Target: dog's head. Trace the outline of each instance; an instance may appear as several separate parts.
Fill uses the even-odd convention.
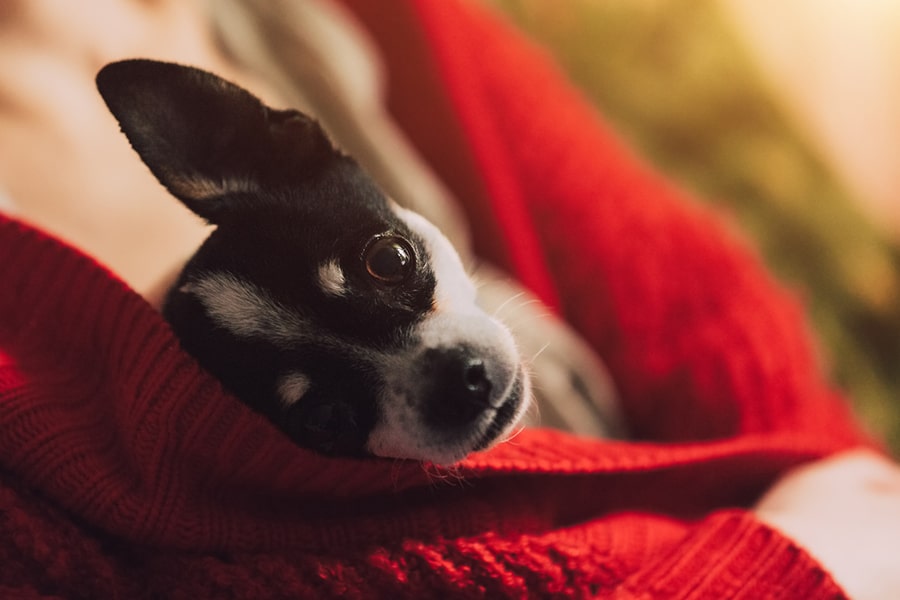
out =
[[[430,222],[390,201],[353,160],[335,149],[316,121],[294,110],[272,110],[246,91],[207,72],[179,65],[132,59],[106,66],[98,75],[98,88],[134,148],[160,182],[190,209],[217,227],[187,264],[165,302],[163,311],[185,348],[245,403],[262,413],[300,445],[325,453],[410,458],[449,464],[504,437],[524,412],[530,397],[529,381],[509,331],[475,304],[475,290],[451,244]]]

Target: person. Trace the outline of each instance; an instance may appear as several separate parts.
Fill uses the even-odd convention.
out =
[[[900,570],[890,545],[900,534],[900,471],[872,447],[818,368],[800,309],[721,224],[631,155],[543,56],[484,9],[469,3],[397,0],[382,21],[361,3],[347,2],[370,26],[422,44],[389,64],[411,101],[437,93],[447,103],[396,115],[411,136],[435,135],[447,158],[431,156],[450,189],[436,181],[381,106],[372,48],[353,33],[346,10],[321,2],[94,0],[73,13],[51,0],[13,0],[0,12],[0,188],[4,189],[0,233],[0,588],[4,597],[276,597],[297,596],[508,597],[512,596],[890,598],[900,594]],[[93,89],[93,76],[105,63],[132,55],[188,62],[235,80],[274,105],[296,105],[314,112],[395,198],[440,223],[460,246],[467,245],[466,216],[475,252],[522,279],[544,303],[565,316],[610,369],[632,441],[612,441],[535,428],[446,472],[404,462],[323,458],[297,449],[229,396],[182,351],[153,307],[177,267],[209,231],[170,201],[126,145]]]

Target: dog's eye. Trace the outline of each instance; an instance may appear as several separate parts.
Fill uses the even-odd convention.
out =
[[[414,252],[408,241],[398,236],[384,236],[375,238],[367,247],[364,254],[364,262],[367,273],[379,283],[387,285],[395,285],[404,281],[414,269]]]

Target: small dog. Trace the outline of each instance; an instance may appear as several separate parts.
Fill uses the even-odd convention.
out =
[[[297,444],[324,454],[408,458],[448,465],[507,436],[526,410],[531,394],[529,379],[509,330],[475,305],[475,289],[450,243],[430,222],[390,201],[354,160],[336,149],[317,122],[298,111],[270,109],[249,92],[210,73],[182,65],[145,60],[127,60],[105,66],[96,77],[99,91],[137,153],[156,177],[182,204],[217,227],[186,265],[165,299],[163,312],[185,349],[242,401],[268,418]]]

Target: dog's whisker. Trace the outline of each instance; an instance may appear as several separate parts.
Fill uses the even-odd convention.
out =
[[[550,342],[546,342],[539,350],[538,349],[530,359],[530,363],[534,363],[541,354],[550,346]]]
[[[508,436],[504,441],[504,443],[512,444],[517,445],[516,439],[526,428],[524,424],[519,424]]]
[[[460,487],[471,484],[469,482],[463,475],[461,470],[458,466],[454,465],[446,468],[447,482],[453,485]]]
[[[546,311],[536,311],[528,309],[522,311],[521,307],[527,304],[513,306],[508,306],[502,314],[494,314],[495,318],[499,319],[505,323],[527,323],[533,321],[538,321],[552,314]]]
[[[392,488],[396,491],[399,489],[400,473],[401,473],[404,462],[406,462],[401,459],[397,458],[392,461],[391,470],[390,472]]]
[[[436,482],[442,479],[439,472],[437,472],[436,467],[432,463],[426,462],[420,462],[419,465],[425,475],[430,486],[436,485]]]
[[[442,466],[431,463],[422,462],[420,465],[426,475],[431,486],[435,486],[439,484],[454,486],[460,486],[468,483],[457,466],[453,465],[447,466]]]
[[[522,311],[521,309],[530,305],[539,304],[539,300],[530,300],[513,306],[507,306],[502,315],[499,311],[495,311],[493,316],[501,320],[506,323],[514,323],[523,321],[540,320],[552,316],[551,312],[545,309],[536,311],[532,310]]]
[[[542,304],[540,300],[532,297],[521,301],[515,304],[509,303],[505,308],[511,311],[515,311],[529,306]]]
[[[542,419],[540,404],[532,398],[532,401],[530,402],[525,414],[526,414],[527,418],[523,419],[523,422],[530,422],[534,424],[534,426],[540,426]],[[532,383],[533,389],[532,394],[536,395],[535,393],[541,389],[536,383]]]
[[[493,317],[498,317],[502,310],[512,302],[523,296],[526,292],[522,291],[513,295],[508,298],[496,308],[493,312]]]
[[[528,299],[523,301],[516,305],[517,309],[518,308],[542,303],[539,299],[535,298],[530,298]]]

